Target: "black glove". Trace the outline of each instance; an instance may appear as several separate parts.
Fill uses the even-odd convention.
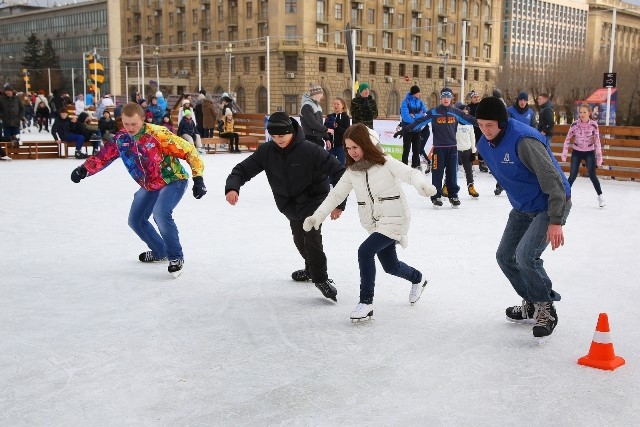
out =
[[[84,166],[80,166],[73,170],[71,174],[71,179],[74,183],[78,183],[87,176],[87,170]]]
[[[473,162],[476,160],[476,153],[472,152],[471,154],[470,161]]]
[[[193,194],[196,199],[199,199],[204,196],[207,192],[207,190],[203,181],[203,177],[199,176],[193,178],[194,183],[193,184]]]
[[[400,130],[398,130],[393,136],[393,138],[404,137],[404,130],[402,129]]]

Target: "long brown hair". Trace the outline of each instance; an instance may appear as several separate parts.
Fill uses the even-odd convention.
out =
[[[343,138],[345,150],[346,151],[346,140],[350,139],[362,149],[363,153],[363,159],[370,161],[372,163],[381,165],[386,162],[383,151],[371,140],[371,137],[367,126],[361,123],[351,125],[345,132]],[[352,157],[347,154],[346,159],[346,166],[347,168],[355,163]]]

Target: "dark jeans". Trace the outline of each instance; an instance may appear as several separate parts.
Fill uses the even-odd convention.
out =
[[[372,304],[374,295],[375,279],[376,274],[375,257],[376,253],[385,272],[392,275],[405,279],[415,284],[421,282],[422,278],[421,272],[399,260],[396,251],[396,241],[375,231],[361,244],[358,250],[358,260],[360,271],[360,303],[367,304]]]
[[[409,151],[411,150],[412,154],[411,163],[411,167],[415,168],[420,166],[420,159],[419,157],[421,149],[421,137],[420,132],[407,132],[403,137],[403,142],[402,163],[408,164]]]
[[[67,142],[73,142],[75,145],[76,151],[81,151],[85,141],[84,136],[79,134],[72,133],[68,133],[65,137],[64,140]]]
[[[328,280],[327,267],[327,259],[323,249],[321,230],[322,226],[317,230],[313,227],[309,232],[305,232],[302,227],[304,219],[298,220],[290,220],[290,225],[292,232],[294,243],[300,254],[305,261],[305,269],[308,270],[314,283],[320,283]]]
[[[220,137],[223,138],[229,139],[229,151],[237,151],[239,150],[238,146],[239,140],[239,134],[234,132],[225,132],[220,134]],[[234,149],[234,145],[235,143],[235,147]]]
[[[458,151],[458,156],[464,169],[466,178],[467,185],[474,183],[473,179],[472,164],[471,160],[472,156],[472,149],[462,151]]]
[[[3,136],[6,138],[10,138],[16,135],[20,135],[20,128],[16,126],[10,126],[4,125],[3,132]]]
[[[457,183],[457,170],[458,164],[457,157],[458,153],[456,145],[449,147],[434,147],[432,161],[432,183],[436,188],[437,194],[430,199],[434,200],[442,196],[442,185],[443,177],[446,171],[446,179],[445,183],[447,187],[449,198],[457,198],[460,188]]]
[[[336,157],[339,162],[343,165],[345,165],[345,148],[343,145],[335,146],[335,145],[331,147],[330,153]]]
[[[549,223],[548,211],[533,213],[523,212],[512,208],[496,254],[498,264],[518,295],[523,299],[530,302],[538,302],[559,301],[562,297],[552,289],[552,283],[543,266],[541,255],[548,245],[547,234]],[[565,206],[565,210],[561,225],[565,224],[571,208],[571,203],[569,199]]]
[[[586,165],[587,170],[592,183],[598,195],[602,194],[601,187],[596,172],[596,166],[595,151],[589,151],[585,152],[581,151],[573,150],[571,157],[570,175],[568,180],[571,187],[578,174],[581,161],[584,160]]]

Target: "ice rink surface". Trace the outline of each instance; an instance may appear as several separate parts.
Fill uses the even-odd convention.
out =
[[[68,178],[78,159],[1,162],[0,245],[3,273],[0,282],[0,426],[269,426],[454,426],[469,425],[630,426],[639,424],[640,344],[638,250],[640,238],[640,183],[601,180],[608,206],[598,209],[595,192],[588,178],[578,178],[573,188],[573,208],[565,230],[565,247],[542,254],[548,272],[563,300],[556,304],[560,321],[551,339],[541,347],[532,341],[531,327],[505,322],[504,308],[521,302],[495,263],[495,253],[510,207],[506,196],[493,196],[493,176],[475,171],[480,200],[472,200],[461,190],[462,208],[436,210],[411,187],[403,185],[413,214],[408,249],[398,251],[401,259],[421,270],[430,281],[420,301],[413,308],[408,302],[410,284],[378,270],[373,322],[353,325],[348,316],[358,302],[359,284],[357,249],[367,233],[360,227],[353,196],[340,220],[324,222],[323,233],[330,274],[338,289],[338,304],[325,299],[312,284],[292,282],[289,274],[304,265],[292,242],[288,221],[277,211],[264,173],[248,183],[241,191],[238,206],[229,206],[224,199],[224,181],[234,165],[248,155],[205,155],[207,196],[197,201],[189,190],[174,213],[185,252],[185,273],[176,281],[166,271],[167,264],[142,265],[136,258],[146,248],[127,226],[128,209],[137,187],[119,160],[97,175],[74,185]],[[575,362],[589,350],[599,312],[608,312],[616,354],[625,358],[627,364],[612,373],[580,366]]]

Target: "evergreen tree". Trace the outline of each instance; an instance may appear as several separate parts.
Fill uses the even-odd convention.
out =
[[[24,68],[31,69],[38,69],[42,68],[42,61],[43,47],[42,42],[38,39],[37,34],[31,33],[23,49],[24,57],[23,55],[22,65]]]
[[[60,69],[59,57],[56,52],[51,39],[47,38],[44,43],[41,58],[40,56],[41,61],[40,63],[42,68]]]

